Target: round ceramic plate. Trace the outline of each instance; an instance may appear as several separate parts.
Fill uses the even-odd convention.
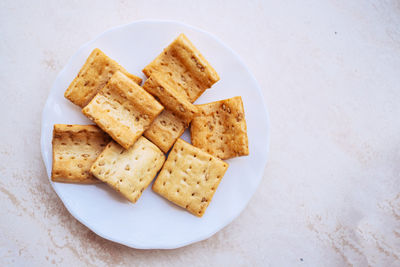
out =
[[[93,124],[82,114],[80,109],[64,98],[63,93],[76,75],[90,53],[95,48],[99,48],[126,68],[130,73],[144,77],[141,70],[149,63],[171,42],[181,33],[185,33],[220,75],[220,80],[212,88],[207,90],[195,103],[200,104],[230,98],[236,96],[242,96],[244,104],[248,133],[250,155],[227,160],[229,167],[203,217],[199,218],[167,201],[152,191],[150,185],[135,205],[129,202],[105,184],[87,185],[56,183],[50,182],[68,210],[74,217],[97,234],[105,238],[134,248],[151,249],[159,248],[164,249],[181,247],[208,238],[227,225],[243,211],[256,189],[262,178],[267,158],[269,134],[267,112],[259,85],[237,54],[215,37],[199,29],[181,23],[169,21],[139,21],[109,30],[81,47],[59,74],[52,87],[43,111],[41,139],[41,150],[49,178],[52,166],[52,126],[57,123],[72,124]],[[182,138],[190,142],[189,134],[185,132]]]

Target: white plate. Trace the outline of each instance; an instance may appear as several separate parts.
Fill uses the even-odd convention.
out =
[[[237,54],[212,35],[196,28],[181,23],[169,21],[139,21],[109,30],[81,47],[59,74],[52,87],[43,111],[41,139],[41,152],[50,179],[52,160],[52,149],[51,144],[53,124],[59,123],[80,124],[92,124],[81,112],[79,108],[65,99],[63,93],[76,75],[90,53],[95,47],[99,48],[122,65],[131,73],[144,77],[140,70],[150,62],[180,33],[185,33],[220,75],[220,81],[202,95],[195,103],[204,103],[239,96],[243,98],[249,138],[249,156],[227,160],[229,167],[203,217],[198,218],[158,196],[148,187],[136,204],[130,203],[106,185],[83,185],[56,183],[50,182],[68,210],[75,218],[102,237],[131,247],[144,249],[155,248],[167,249],[181,247],[208,238],[231,222],[246,206],[262,178],[267,158],[269,136],[267,111],[259,85]],[[189,140],[187,131],[182,138]]]

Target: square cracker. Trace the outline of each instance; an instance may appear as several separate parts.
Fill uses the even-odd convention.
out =
[[[192,121],[191,128],[191,138],[193,145],[200,148],[209,153],[222,159],[226,159],[234,157],[247,155],[249,154],[246,122],[245,120],[243,104],[241,97],[237,96],[232,98],[201,105],[197,105],[199,112]]]
[[[111,139],[110,137],[95,125],[75,125],[55,124],[53,131],[52,149],[53,153],[52,166],[52,171],[51,175],[52,181],[57,182],[83,183],[85,184],[102,182],[95,178],[89,171],[92,164]]]
[[[112,75],[119,70],[139,85],[143,79],[129,73],[115,61],[104,54],[100,49],[96,48],[92,52],[81,69],[76,77],[69,86],[64,95],[68,99],[75,104],[81,107],[86,106],[99,90],[104,87]]]
[[[163,106],[141,87],[123,74],[117,71],[111,78],[107,84],[91,101],[87,106],[82,109],[83,114],[91,119],[101,128],[106,132],[117,142],[126,149],[132,146],[147,128],[149,128],[154,119],[162,112]]]
[[[166,76],[159,73],[155,73],[147,79],[143,85],[144,89],[158,99],[161,104],[168,110],[174,113],[177,117],[181,118],[184,123],[189,124],[193,118],[197,111],[196,106],[189,102],[186,97],[177,91],[174,86],[173,82],[169,76]]]
[[[188,125],[183,122],[182,120],[169,110],[165,110],[154,120],[149,129],[144,132],[144,136],[150,140],[154,143],[166,154],[175,142],[184,132]]]
[[[154,191],[170,201],[186,209],[193,214],[201,218],[212,199],[212,198],[218,186],[228,167],[228,164],[217,158],[187,143],[181,139],[178,139],[170,153],[158,177],[154,183],[152,189]]]
[[[157,117],[148,130],[143,134],[154,143],[161,148],[163,152],[167,152],[188,126],[191,121],[197,112],[197,108],[182,95],[176,91],[170,79],[158,73],[155,73],[147,79],[143,86],[143,88],[157,98],[166,109]]]
[[[94,163],[90,169],[93,175],[106,183],[124,196],[130,201],[134,203],[139,199],[143,191],[151,182],[161,168],[165,160],[165,157],[158,147],[143,137],[140,137],[132,147],[126,150],[115,142],[110,142]]]
[[[199,51],[184,34],[180,34],[167,48],[148,65],[143,69],[143,73],[149,78],[153,73],[159,72],[165,75],[169,75],[176,84],[177,91],[187,97],[189,101],[193,103],[203,92],[219,80],[219,76],[211,65],[207,61]]]

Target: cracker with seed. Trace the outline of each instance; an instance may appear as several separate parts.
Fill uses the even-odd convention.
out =
[[[167,153],[178,138],[183,134],[185,129],[188,127],[187,124],[183,123],[180,118],[175,115],[175,114],[168,110],[165,110],[154,120],[149,129],[144,132],[144,136],[150,140],[154,143],[165,153]]]
[[[89,171],[91,166],[97,157],[105,147],[111,140],[111,138],[99,128],[94,125],[75,125],[55,124],[53,131],[52,149],[53,153],[51,179],[55,182],[79,183],[86,184],[102,182],[95,178]]]
[[[92,120],[102,129],[106,132],[117,142],[126,149],[132,146],[147,128],[149,128],[154,119],[162,112],[163,106],[141,87],[135,83],[118,70],[111,78],[105,87],[99,91],[89,104],[82,109],[83,113]]]
[[[172,202],[186,209],[193,214],[201,218],[212,199],[212,198],[218,186],[228,167],[227,163],[189,144],[181,139],[178,139],[170,153],[161,171],[153,185],[152,190]]]
[[[164,75],[169,75],[175,83],[178,92],[186,96],[188,100],[192,103],[207,89],[219,80],[219,76],[213,68],[198,50],[184,34],[180,34],[167,48],[148,65],[143,69],[143,73],[148,77],[155,73],[161,73]]]
[[[110,142],[94,163],[90,169],[92,174],[102,181],[106,182],[110,186],[120,193],[130,201],[134,203],[139,199],[144,189],[146,189],[161,168],[166,158],[159,148],[144,137],[140,137],[132,147],[126,150],[115,142]]]
[[[197,105],[199,111],[191,123],[191,140],[194,146],[198,147],[211,154],[222,159],[226,159],[239,156],[244,156],[249,154],[246,122],[245,120],[243,104],[241,97],[237,96],[232,98],[223,100],[201,105]]]
[[[144,134],[148,138],[166,153],[172,146],[175,142],[182,134],[189,124],[197,112],[197,108],[182,95],[176,91],[170,79],[159,73],[155,73],[147,79],[143,86],[144,89],[158,99],[165,108],[165,109]]]
[[[188,125],[196,113],[197,109],[192,103],[188,101],[186,97],[178,92],[174,87],[173,81],[168,77],[159,73],[155,73],[147,79],[143,85],[144,89],[158,99],[163,106],[168,110],[172,112],[184,122]]]
[[[69,86],[64,95],[68,99],[75,104],[81,107],[86,106],[99,90],[105,86],[111,77],[116,71],[120,71],[137,84],[141,83],[142,79],[129,73],[115,61],[104,54],[100,49],[96,48],[92,52],[81,69],[76,77]]]

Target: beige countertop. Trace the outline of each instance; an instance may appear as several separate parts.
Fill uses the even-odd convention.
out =
[[[54,263],[60,266],[117,266],[121,265],[148,266],[357,266],[400,266],[400,1],[319,1],[179,1],[6,1],[0,2],[0,114],[3,126],[0,135],[0,266],[42,266]],[[80,46],[111,27],[141,19],[174,19],[199,27],[216,35],[242,57],[261,85],[270,115],[271,131],[269,160],[261,184],[244,212],[231,224],[207,240],[177,250],[135,250],[100,238],[74,219],[67,211],[50,186],[40,154],[40,132],[42,108],[56,75]]]

